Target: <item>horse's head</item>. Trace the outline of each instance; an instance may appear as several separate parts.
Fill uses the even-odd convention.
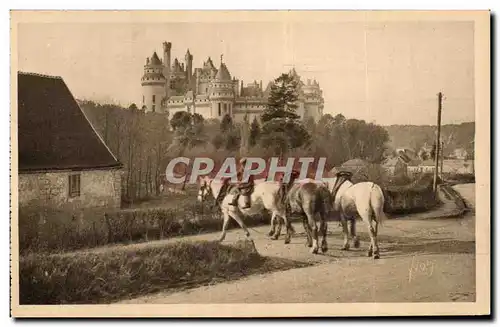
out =
[[[203,202],[206,198],[206,197],[212,193],[211,186],[211,182],[213,181],[206,176],[199,179],[199,185],[198,194],[197,198],[199,202]]]

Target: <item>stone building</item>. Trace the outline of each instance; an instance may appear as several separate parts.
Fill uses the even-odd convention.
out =
[[[247,118],[250,122],[255,118],[259,119],[262,112],[266,107],[271,85],[269,82],[264,89],[261,82],[254,81],[246,85],[238,79],[230,74],[229,70],[222,60],[222,55],[217,69],[209,56],[200,68],[193,68],[193,56],[188,49],[185,55],[185,63],[180,63],[176,57],[171,64],[171,50],[172,46],[170,42],[163,42],[163,60],[161,60],[155,51],[150,58],[146,58],[143,75],[141,79],[142,91],[142,106],[146,111],[157,112],[167,112],[171,116],[180,111],[186,111],[200,114],[207,119],[219,119],[228,114],[237,122]],[[323,113],[324,101],[321,88],[316,80],[307,80],[305,84],[293,68],[290,72],[299,83],[299,95],[297,113],[304,119],[311,117],[318,121]]]
[[[19,179],[18,192],[20,208],[31,206],[62,208],[71,210],[93,208],[120,208],[121,198],[121,164],[104,143],[82,111],[62,78],[58,77],[18,72],[18,157]]]

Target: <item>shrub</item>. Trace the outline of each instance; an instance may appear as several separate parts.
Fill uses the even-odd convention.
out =
[[[222,218],[217,207],[210,208],[197,202],[188,201],[175,208],[129,209],[111,211],[97,210],[79,212],[75,214],[65,211],[42,208],[34,208],[20,211],[19,220],[20,240],[19,247],[22,254],[30,252],[57,252],[96,247],[114,243],[128,243],[163,239],[180,236],[220,231],[222,227]],[[245,224],[250,227],[267,224],[271,221],[269,215],[265,214],[245,219]],[[228,228],[240,228],[233,220]]]
[[[107,233],[106,226],[102,218],[102,213],[98,210],[69,212],[67,211],[41,207],[30,207],[20,209],[19,214],[19,248],[21,253],[29,251],[38,252],[71,250],[86,247],[95,247],[107,244],[106,237]]]
[[[444,173],[443,175],[443,179],[450,183],[456,184],[475,183],[475,175],[473,174],[459,173]]]
[[[382,185],[387,183],[389,179],[387,172],[381,165],[377,164],[370,163],[368,164],[367,164],[365,168],[366,168],[367,180],[373,182],[377,184]]]
[[[385,198],[385,202],[384,211],[391,213],[409,213],[425,211],[435,207],[439,202],[433,190],[433,176],[430,174],[423,174],[410,184],[404,185],[384,185],[383,190]]]
[[[165,288],[182,286],[207,282],[216,277],[229,278],[246,274],[251,270],[265,263],[265,258],[260,257],[252,243],[247,241],[238,243],[234,246],[221,245],[217,242],[178,242],[159,247],[136,250],[120,250],[92,253],[77,253],[60,255],[31,255],[21,258],[19,262],[20,272],[20,304],[62,304],[107,303],[120,299],[158,291]]]

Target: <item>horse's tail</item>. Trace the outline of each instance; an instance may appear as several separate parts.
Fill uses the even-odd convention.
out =
[[[380,186],[374,183],[373,183],[371,192],[370,193],[370,204],[372,209],[375,216],[376,221],[381,225],[383,224],[383,221],[387,219],[387,218],[384,211],[384,206],[385,200],[383,192]]]
[[[333,200],[329,191],[328,187],[325,185],[321,185],[319,189],[321,198],[321,204],[320,209],[322,217],[327,220],[333,211],[334,206],[333,205]]]

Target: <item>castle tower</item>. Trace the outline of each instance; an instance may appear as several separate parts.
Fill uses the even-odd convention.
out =
[[[210,84],[210,89],[209,93],[212,106],[212,118],[216,118],[221,119],[228,113],[233,118],[233,108],[235,95],[234,90],[234,83],[228,70],[226,66],[222,61],[222,55],[221,58],[221,63],[219,68],[215,77]]]
[[[141,79],[142,91],[143,96],[141,105],[146,107],[145,112],[154,112],[161,111],[162,100],[165,95],[165,91],[166,79],[163,72],[164,70],[164,66],[155,51],[151,58],[146,58],[146,64],[144,67],[144,74]]]
[[[170,76],[171,54],[171,48],[172,44],[169,42],[163,42],[163,63],[164,67],[163,70],[163,74],[166,80],[165,87],[165,97],[168,99],[170,95],[169,93],[170,87]]]
[[[191,85],[192,79],[192,67],[193,57],[190,53],[189,49],[188,49],[185,56],[186,68],[186,73],[188,85],[192,86]]]

